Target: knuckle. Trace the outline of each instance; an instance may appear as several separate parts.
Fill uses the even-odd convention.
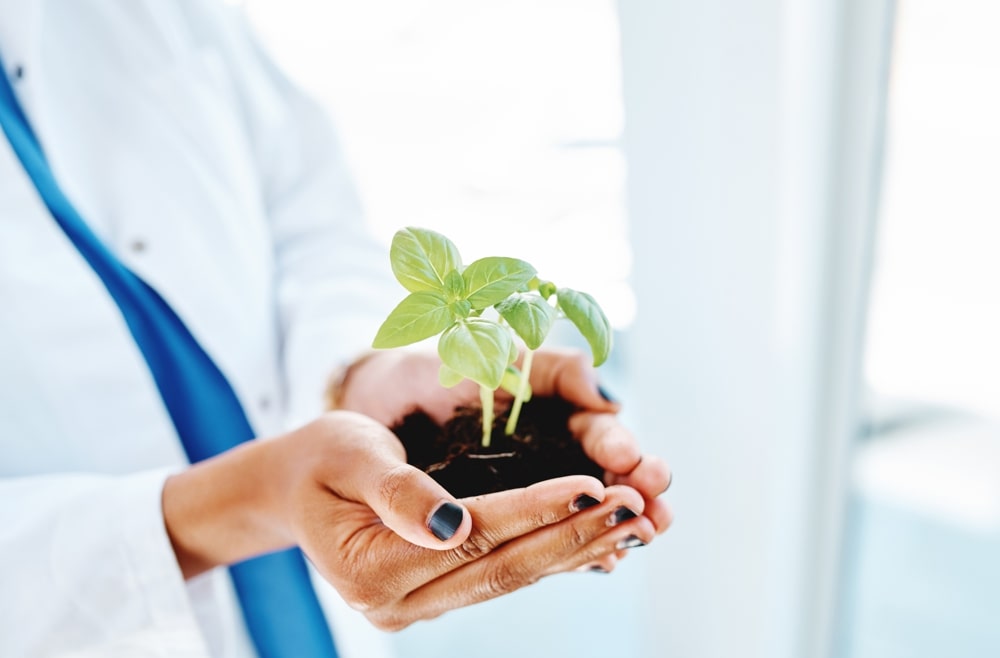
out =
[[[567,543],[570,550],[577,549],[586,545],[590,542],[591,536],[581,524],[575,523],[569,524]]]
[[[400,496],[408,487],[412,481],[413,473],[410,467],[401,464],[398,466],[390,469],[381,474],[378,483],[378,487],[379,495],[389,510],[395,510]]]
[[[479,531],[475,531],[467,538],[468,539],[453,550],[463,562],[473,561],[483,557],[492,551],[494,547],[493,543]]]
[[[614,552],[613,547],[592,545],[580,551],[577,555],[577,559],[582,560],[588,563],[596,563],[606,567],[609,557],[614,559]]]
[[[500,563],[489,572],[484,583],[484,587],[487,597],[491,598],[511,592],[537,581],[539,577],[529,575],[521,571],[510,562],[506,561]]]
[[[531,507],[530,520],[534,527],[537,528],[553,525],[562,521],[563,516],[559,511],[544,503],[545,502],[540,500],[535,502]]]

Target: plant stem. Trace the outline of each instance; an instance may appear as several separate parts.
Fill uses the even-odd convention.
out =
[[[526,348],[523,360],[518,388],[505,429],[505,433],[509,436],[514,434],[523,402],[529,388],[529,380],[533,356],[533,351]]]
[[[482,426],[483,430],[482,447],[486,448],[490,446],[491,440],[492,429],[494,418],[494,391],[480,384],[480,396],[482,408]]]

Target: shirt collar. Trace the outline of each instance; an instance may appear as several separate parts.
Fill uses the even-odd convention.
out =
[[[0,55],[3,59],[6,74],[10,76],[19,66],[28,75],[32,66],[38,63],[39,38],[42,8],[42,0],[0,0]]]

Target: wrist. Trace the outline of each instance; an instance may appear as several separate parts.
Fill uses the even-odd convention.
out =
[[[364,364],[380,353],[374,350],[367,350],[359,355],[354,359],[334,369],[328,380],[325,396],[325,410],[336,410],[344,408],[344,402],[345,394],[353,376]]]
[[[191,578],[214,567],[233,564],[258,555],[289,547],[294,544],[285,513],[287,506],[284,500],[291,485],[287,454],[292,446],[286,437],[276,439],[251,441],[209,460],[196,464],[166,480],[162,498],[164,522],[184,578]]]

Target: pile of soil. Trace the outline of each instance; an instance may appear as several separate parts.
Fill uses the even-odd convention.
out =
[[[581,446],[568,430],[568,419],[577,409],[559,397],[536,397],[523,405],[515,434],[509,437],[504,432],[508,411],[498,414],[493,426],[490,448],[482,448],[481,411],[480,407],[460,407],[449,421],[440,427],[423,412],[412,412],[391,429],[405,446],[409,463],[426,472],[457,498],[467,497],[527,486],[544,480],[567,475],[582,474],[603,479],[603,469],[586,456]]]

